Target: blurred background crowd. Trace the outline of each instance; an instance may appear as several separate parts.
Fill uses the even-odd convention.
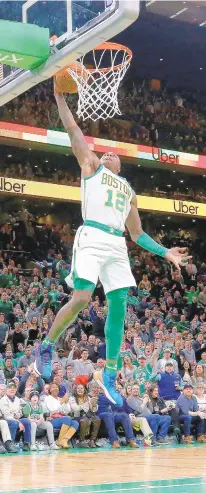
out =
[[[198,99],[198,94],[192,93],[186,90],[158,89],[151,89],[149,80],[140,80],[129,77],[123,82],[118,98],[122,116],[111,120],[101,121],[92,126],[89,121],[83,122],[77,119],[85,135],[91,135],[102,138],[136,144],[141,144],[197,154],[206,154],[206,104]],[[51,80],[15,99],[3,107],[1,111],[1,119],[5,121],[63,131],[63,127],[58,115],[53,95],[53,85]],[[75,95],[67,97],[71,110],[75,112],[77,108],[77,97]]]
[[[205,405],[206,377],[206,264],[200,260],[194,244],[188,239],[194,257],[180,272],[171,270],[170,265],[137,247],[127,238],[131,267],[138,285],[131,287],[128,293],[125,329],[118,365],[117,385],[124,398],[124,408],[117,408],[111,404],[92,380],[93,371],[105,365],[105,339],[104,328],[107,311],[107,305],[101,284],[97,285],[88,307],[80,313],[77,319],[61,337],[55,347],[52,375],[50,381],[43,381],[34,371],[35,348],[47,335],[57,311],[70,299],[71,291],[64,281],[71,269],[70,260],[55,247],[51,235],[48,239],[43,261],[37,262],[31,254],[23,252],[1,251],[0,260],[0,409],[2,422],[7,421],[11,437],[0,447],[0,452],[24,450],[42,450],[75,447],[105,447],[111,444],[115,449],[125,444],[134,447],[142,445],[150,447],[175,442],[193,443],[194,437],[203,444],[206,439],[206,409]],[[179,241],[172,236],[164,238],[164,243],[170,246]],[[185,410],[184,399],[191,399],[192,408]],[[191,420],[190,411],[196,412]]]

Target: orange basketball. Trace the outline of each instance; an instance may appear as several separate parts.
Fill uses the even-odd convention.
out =
[[[72,68],[78,75],[82,75],[82,76],[86,81],[88,78],[88,74],[84,67],[80,62],[76,61],[66,67],[57,72],[55,76],[56,82],[56,91],[60,93],[67,93],[71,94],[79,92],[78,91],[77,85],[75,81],[67,70],[68,68]]]

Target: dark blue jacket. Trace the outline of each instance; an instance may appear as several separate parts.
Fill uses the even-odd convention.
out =
[[[111,404],[111,403],[107,397],[103,394],[101,392],[98,397],[98,415],[99,415],[106,412],[108,413],[112,413]]]
[[[127,402],[126,398],[122,396],[123,398],[123,406],[121,407],[119,407],[113,404],[111,404],[111,409],[112,407],[113,412],[117,413],[120,412],[118,413],[123,413],[123,412],[127,414],[133,413],[134,415],[134,412],[130,407]]]
[[[99,394],[98,399],[98,414],[105,413],[103,412],[112,413],[123,413],[123,412],[127,414],[134,413],[134,412],[128,405],[125,397],[123,397],[123,406],[121,407],[119,407],[111,403],[109,399],[103,394]]]
[[[161,397],[166,400],[177,400],[180,395],[180,391],[175,389],[175,384],[178,380],[178,385],[182,384],[181,383],[181,378],[179,374],[174,372],[170,373],[169,374],[166,370],[164,373],[160,374],[160,380],[158,381],[159,395]]]

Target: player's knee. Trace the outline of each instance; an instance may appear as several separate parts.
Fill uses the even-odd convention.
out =
[[[107,293],[106,297],[108,301],[117,301],[121,303],[125,303],[126,299],[127,299],[128,289],[129,288],[121,288],[108,292],[110,293]]]
[[[75,291],[73,295],[73,300],[75,304],[79,309],[79,311],[87,306],[91,298],[91,294],[93,294],[89,291]]]
[[[115,309],[119,311],[119,313],[123,313],[124,314],[126,310],[126,303],[128,290],[127,288],[123,288],[121,289],[114,290],[106,294],[109,310],[110,309],[113,310]]]

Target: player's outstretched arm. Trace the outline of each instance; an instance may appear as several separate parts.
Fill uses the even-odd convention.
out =
[[[186,248],[181,248],[177,247],[169,249],[166,248],[162,245],[153,240],[153,239],[142,230],[141,222],[137,208],[137,200],[135,195],[131,202],[131,210],[126,222],[126,225],[130,233],[132,239],[135,243],[149,251],[160,256],[173,263],[178,270],[180,270],[180,267],[185,265],[185,261],[192,257],[188,256]]]
[[[82,174],[83,178],[92,175],[100,165],[100,161],[98,157],[91,151],[90,151],[89,147],[81,130],[77,124],[69,108],[68,107],[63,95],[58,93],[54,89],[54,93],[58,107],[59,115],[61,119],[65,129],[68,133],[70,138],[72,148],[75,155],[82,170]]]

